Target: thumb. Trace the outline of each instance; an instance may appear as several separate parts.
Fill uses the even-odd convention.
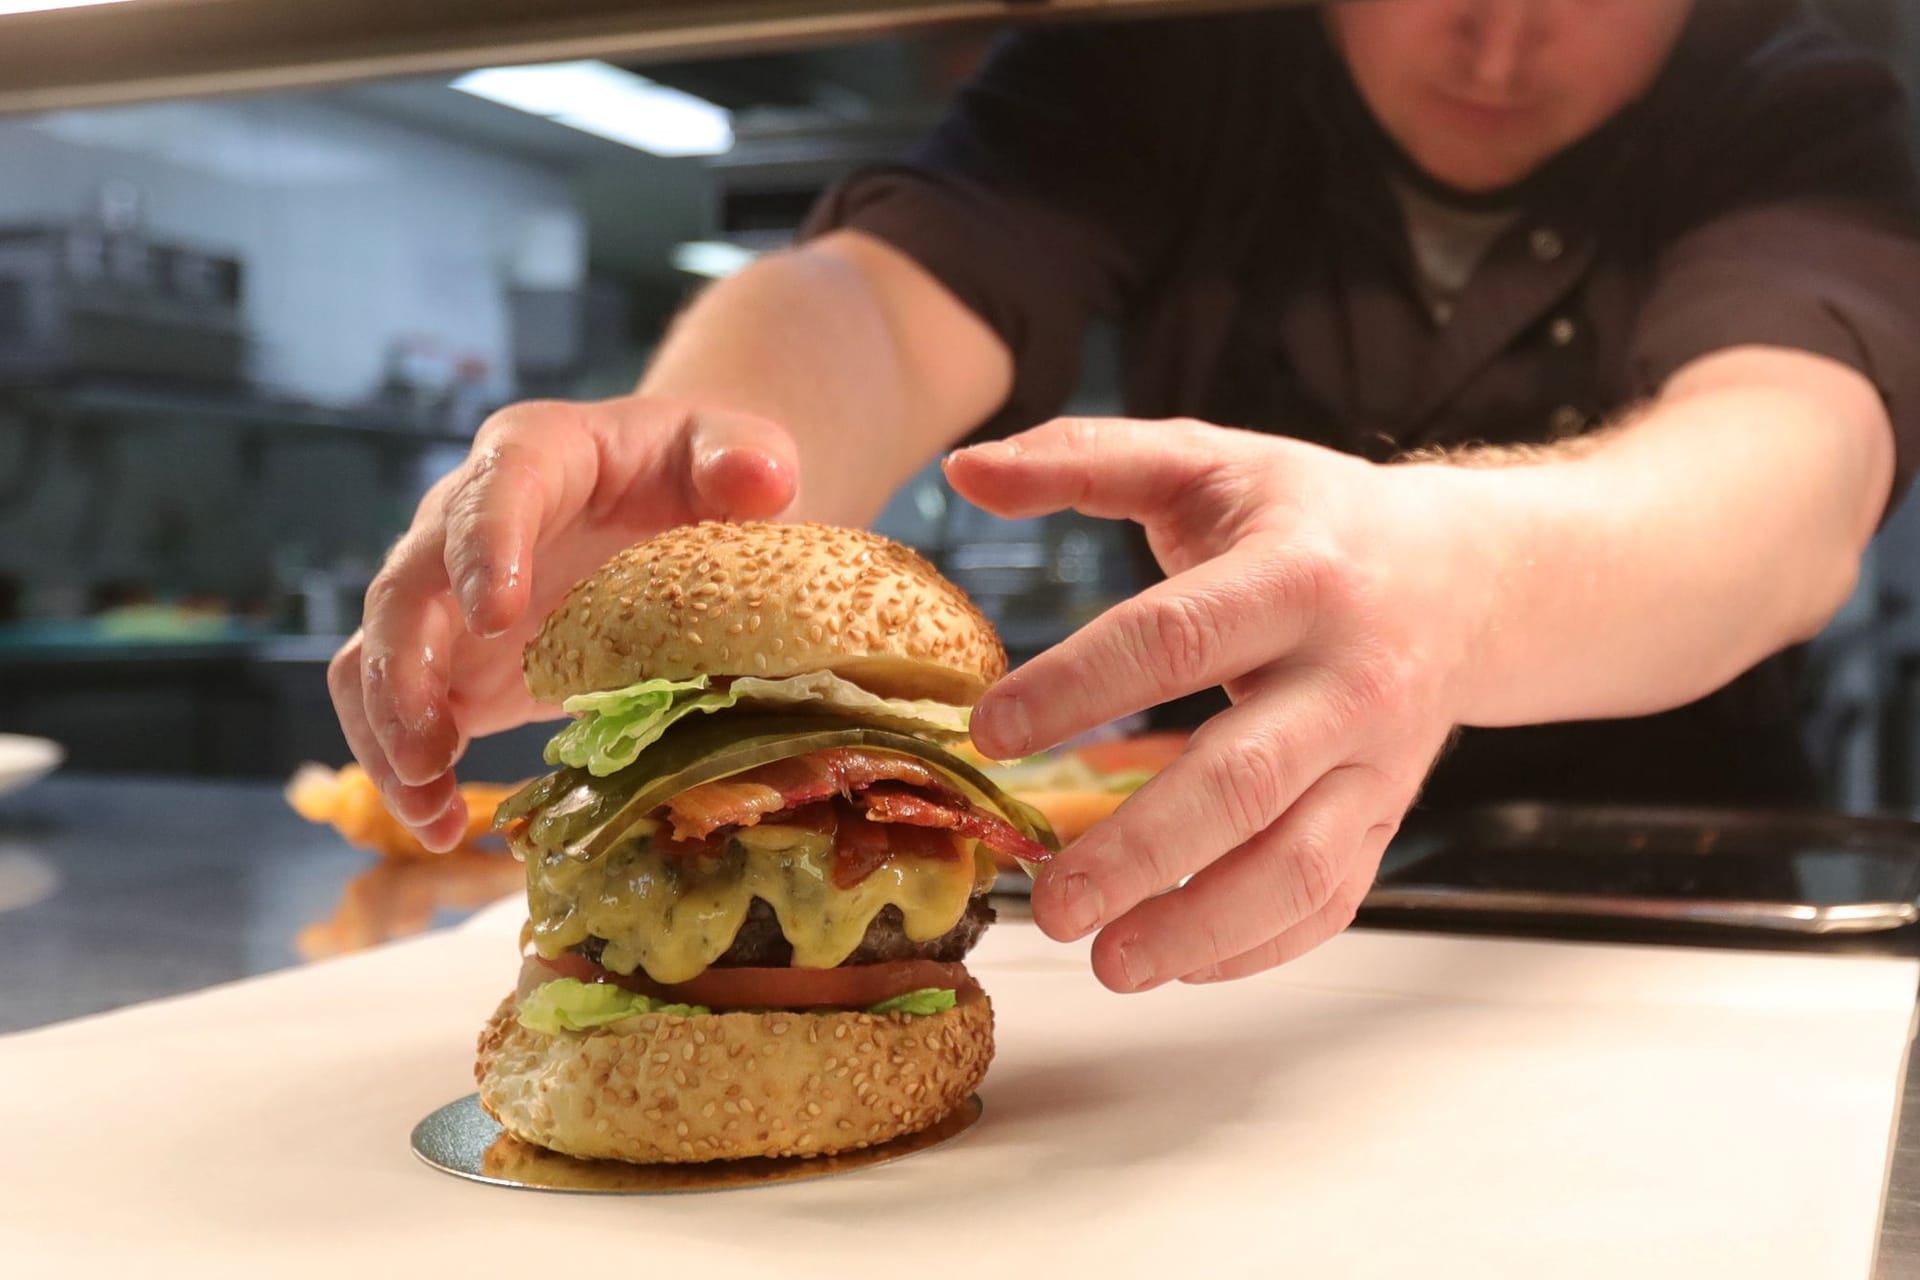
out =
[[[726,411],[703,410],[696,414],[689,431],[690,498],[696,519],[763,519],[781,516],[797,499],[799,482],[799,451],[790,433],[775,422],[755,415]]]

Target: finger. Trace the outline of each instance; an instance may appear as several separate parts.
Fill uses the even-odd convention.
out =
[[[484,638],[500,635],[519,621],[525,612],[531,593],[530,558],[542,528],[565,502],[568,473],[583,464],[569,455],[578,451],[586,437],[581,433],[549,432],[541,445],[507,431],[497,441],[477,445],[446,504],[446,533],[443,553],[445,574],[454,591],[469,631]]]
[[[785,513],[798,498],[799,457],[791,434],[768,419],[727,411],[700,411],[691,419],[688,449],[692,507],[697,518],[734,519],[770,519]]]
[[[1225,554],[1153,586],[1113,608],[992,686],[973,710],[970,733],[985,753],[1004,759],[1021,757],[1132,713],[1227,682],[1284,657],[1301,643],[1312,623],[1309,572],[1282,549],[1248,540]]]
[[[596,405],[533,402],[502,412],[482,427],[473,456],[454,480],[446,502],[445,575],[460,604],[468,629],[481,636],[496,636],[522,620],[532,593],[532,552],[547,533],[581,518],[618,519],[644,533],[701,518],[736,519],[776,516],[793,502],[799,467],[791,435],[770,421],[728,411],[695,410],[668,402],[625,399]]]
[[[402,541],[370,584],[362,630],[361,683],[365,716],[392,772],[401,782],[419,787],[450,770],[463,744],[448,697],[448,657],[457,624],[452,613],[441,538],[431,530],[417,530]]]
[[[1369,766],[1346,764],[1318,779],[1279,821],[1193,875],[1184,886],[1141,903],[1102,932],[1092,952],[1095,973],[1117,990],[1137,990],[1222,964],[1282,934],[1324,910],[1348,879],[1369,833],[1396,800],[1389,778]]]
[[[391,776],[392,770],[366,716],[361,678],[362,652],[363,648],[361,632],[356,631],[328,663],[327,672],[329,693],[347,744],[354,758],[377,785],[383,776]]]
[[[1024,518],[1049,514],[1069,508],[1091,516],[1146,521],[1190,500],[1202,483],[1240,455],[1244,433],[1192,422],[1063,417],[1005,440],[956,451],[945,460],[945,473],[956,490],[969,501],[1004,518]]]
[[[468,807],[456,784],[453,774],[449,772],[436,782],[445,786],[449,794],[449,803],[438,817],[412,827],[423,846],[432,851],[444,853],[458,847],[466,837],[469,820]]]
[[[1353,873],[1327,903],[1313,914],[1277,937],[1223,963],[1188,975],[1183,981],[1202,983],[1222,981],[1249,976],[1297,959],[1344,931],[1353,921],[1372,884],[1385,849],[1398,826],[1390,821],[1370,828],[1363,839]]]
[[[1177,760],[1134,793],[1117,811],[1048,863],[1031,889],[1034,920],[1049,936],[1066,941],[1113,922],[1146,899],[1169,888],[1272,825],[1315,780],[1343,761],[1349,748],[1343,740],[1347,714],[1318,672],[1285,671],[1265,682],[1256,695],[1216,716],[1197,731]]]
[[[349,749],[379,790],[387,807],[402,823],[414,828],[434,823],[454,811],[465,813],[453,778],[448,774],[420,786],[409,786],[397,780],[365,712],[361,675],[362,639],[357,632],[329,664],[327,675],[330,694]]]

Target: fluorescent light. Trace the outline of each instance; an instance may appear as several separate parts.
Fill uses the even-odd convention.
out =
[[[6,15],[82,7],[111,3],[121,3],[125,0],[0,0],[0,15]]]
[[[676,245],[671,254],[671,261],[676,269],[692,274],[714,278],[724,278],[736,273],[751,263],[757,255],[752,251],[734,244],[718,241],[692,241]]]
[[[733,146],[730,113],[697,97],[597,60],[575,62],[489,68],[470,72],[451,83],[455,89],[628,146],[668,157],[723,154]]]

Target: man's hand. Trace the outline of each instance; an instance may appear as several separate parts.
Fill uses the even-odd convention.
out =
[[[1385,468],[1306,444],[1195,423],[1070,419],[953,455],[946,471],[961,495],[1003,517],[1029,517],[1065,509],[1141,523],[1168,579],[1115,608],[992,687],[974,712],[974,739],[985,752],[1010,759],[1172,698],[1223,684],[1235,704],[1200,729],[1181,757],[1042,871],[1033,889],[1034,918],[1049,935],[1066,940],[1102,928],[1092,956],[1097,976],[1116,991],[1243,976],[1289,960],[1344,929],[1370,886],[1383,850],[1460,715],[1456,687],[1487,615],[1491,584],[1469,535],[1473,522],[1451,468]]]
[[[1632,716],[1684,705],[1719,688],[1768,655],[1817,632],[1846,599],[1892,482],[1892,429],[1879,391],[1855,370],[1808,353],[1750,346],[1707,355],[1676,374],[1658,398],[1612,429],[1553,448],[1470,451],[1438,462],[1380,466],[1300,443],[1192,423],[1066,420],[950,458],[947,473],[963,495],[1003,516],[1032,516],[1067,508],[1141,523],[1169,580],[1111,611],[993,687],[975,712],[975,739],[987,752],[1014,757],[1176,696],[1223,683],[1235,705],[1200,730],[1179,760],[1057,859],[1034,885],[1035,919],[1061,939],[1105,928],[1093,951],[1097,974],[1115,989],[1248,974],[1300,954],[1343,928],[1371,883],[1380,854],[1452,728]]]
[[[450,849],[464,831],[466,814],[451,770],[471,738],[553,714],[527,696],[521,673],[521,649],[567,589],[616,551],[663,528],[706,518],[770,518],[792,506],[798,486],[797,451],[787,431],[759,417],[629,396],[594,404],[528,403],[502,411],[480,429],[468,461],[434,485],[368,590],[363,625],[329,664],[329,688],[348,743],[394,813],[432,849]]]

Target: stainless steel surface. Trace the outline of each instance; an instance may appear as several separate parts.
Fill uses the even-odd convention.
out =
[[[1893,818],[1739,810],[1514,803],[1413,821],[1389,852],[1378,882],[1362,906],[1369,914],[1404,913],[1488,922],[1546,918],[1766,934],[1825,936],[1893,931],[1920,922],[1920,823]]]
[[[148,99],[306,87],[386,76],[451,72],[488,64],[581,58],[627,60],[751,51],[860,38],[957,23],[1254,7],[1254,0],[566,0],[417,0],[391,5],[330,4],[301,0],[135,0],[127,4],[0,16],[0,111],[36,111]]]
[[[277,785],[136,780],[60,774],[0,799],[0,853],[50,887],[0,916],[0,1034],[199,989],[300,963],[296,940],[304,926],[329,915],[343,890],[374,859],[347,847],[332,831],[306,823],[288,809]],[[434,923],[450,923],[464,913],[445,912]]]
[[[1693,926],[1821,935],[1895,930],[1920,920],[1920,910],[1913,902],[1867,902],[1825,906],[1748,900],[1675,901],[1600,894],[1556,893],[1446,887],[1376,888],[1364,899],[1364,909],[1439,912],[1496,916],[1551,916],[1668,922]]]
[[[237,384],[244,374],[248,345],[243,316],[245,271],[237,258],[192,247],[154,242],[141,235],[85,224],[0,229],[0,373],[10,381],[107,375],[156,378],[221,385]]]
[[[497,1187],[576,1194],[681,1194],[738,1190],[845,1174],[893,1162],[949,1142],[970,1129],[982,1117],[983,1103],[976,1093],[943,1120],[927,1129],[875,1147],[813,1157],[761,1158],[679,1164],[630,1164],[618,1161],[574,1159],[511,1139],[480,1107],[477,1095],[469,1095],[435,1110],[415,1127],[410,1140],[415,1155],[432,1167],[458,1177]]]

